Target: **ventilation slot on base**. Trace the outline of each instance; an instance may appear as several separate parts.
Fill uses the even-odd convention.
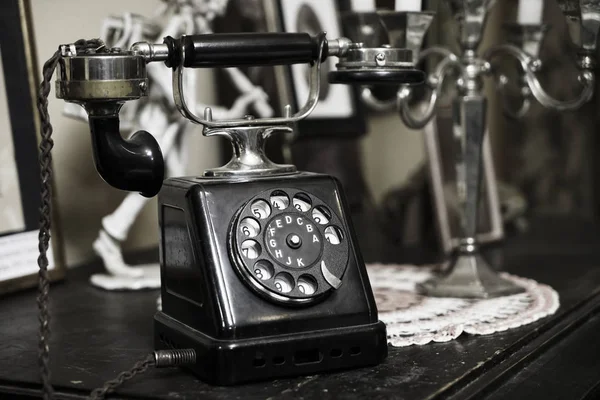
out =
[[[313,349],[305,350],[295,352],[294,357],[294,363],[297,365],[301,365],[321,362],[322,358],[322,355],[318,348]]]
[[[332,349],[330,352],[330,357],[334,358],[338,358],[342,356],[343,354],[342,350],[340,349]]]
[[[261,368],[265,366],[266,364],[266,360],[263,358],[255,358],[253,362],[253,366],[256,368]]]

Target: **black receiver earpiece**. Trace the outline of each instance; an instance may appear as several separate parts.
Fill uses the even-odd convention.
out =
[[[93,154],[96,168],[101,177],[111,186],[123,190],[140,192],[144,197],[152,197],[159,193],[164,177],[164,160],[159,144],[151,134],[143,130],[137,131],[128,140],[122,137],[119,130],[119,123],[118,110],[110,114],[97,115],[99,111],[106,111],[107,106],[100,103],[87,103],[86,108],[89,115],[89,124],[92,137]]]
[[[59,78],[57,82],[57,97],[76,103],[84,107],[89,117],[89,123],[92,139],[93,155],[97,171],[108,184],[119,189],[139,192],[146,197],[155,196],[160,190],[164,177],[164,160],[159,144],[151,134],[145,131],[137,131],[128,139],[122,138],[119,127],[119,112],[126,101],[135,100],[147,95],[148,84],[145,59],[141,56],[127,52],[105,49],[101,52],[89,51],[77,53],[70,45],[61,46],[62,57],[58,60]]]

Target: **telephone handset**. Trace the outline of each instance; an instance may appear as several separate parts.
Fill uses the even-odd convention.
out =
[[[73,45],[60,46],[57,97],[82,105],[88,113],[96,166],[101,176],[110,184],[121,189],[139,191],[146,196],[159,195],[160,251],[162,310],[155,315],[155,345],[157,349],[194,349],[197,361],[188,367],[206,382],[225,385],[255,380],[378,364],[388,354],[385,325],[378,320],[374,298],[352,228],[342,189],[333,177],[299,171],[293,166],[272,163],[264,153],[264,141],[275,132],[292,132],[293,124],[310,114],[318,102],[321,61],[333,55],[341,60],[329,77],[332,83],[376,84],[393,82],[412,85],[423,81],[424,74],[413,67],[410,50],[388,47],[368,48],[344,38],[327,41],[324,32],[314,37],[300,33],[262,33],[258,34],[220,34],[185,36],[179,39],[167,37],[163,44],[135,43],[129,51],[102,48],[79,50]],[[184,68],[287,64],[311,63],[310,91],[306,104],[294,114],[288,105],[282,117],[214,120],[209,107],[200,118],[187,108],[183,88]],[[208,170],[201,176],[171,178],[163,182],[163,161],[159,146],[151,135],[141,130],[126,141],[118,132],[118,113],[123,103],[147,95],[146,63],[161,61],[173,69],[174,102],[184,117],[203,126],[203,135],[228,137],[234,148],[233,157],[225,166]]]

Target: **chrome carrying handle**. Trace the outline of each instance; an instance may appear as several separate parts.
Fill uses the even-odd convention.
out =
[[[180,53],[181,60],[173,71],[173,96],[176,107],[183,116],[190,121],[204,126],[203,135],[216,134],[213,130],[224,128],[267,126],[288,126],[305,118],[313,111],[318,102],[320,87],[320,76],[321,60],[327,55],[324,51],[326,43],[326,34],[323,32],[316,36],[317,44],[318,49],[312,62],[309,83],[309,95],[304,105],[296,113],[292,115],[290,105],[286,105],[283,117],[252,119],[245,118],[216,121],[212,119],[212,111],[209,106],[205,109],[203,118],[198,117],[190,110],[185,101],[183,83],[183,76],[185,68],[185,49],[181,46]]]

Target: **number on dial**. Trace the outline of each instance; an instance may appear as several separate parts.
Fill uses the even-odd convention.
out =
[[[263,200],[257,200],[252,204],[251,209],[252,213],[256,218],[260,219],[264,219],[268,218],[271,214],[271,208],[268,203]]]
[[[271,194],[270,201],[270,202],[274,209],[281,210],[286,209],[289,205],[289,198],[285,192],[278,190],[279,191],[275,191]]]
[[[343,237],[341,230],[335,226],[330,226],[325,229],[325,237],[328,242],[334,245],[336,245],[340,244]]]
[[[242,220],[240,224],[240,229],[244,236],[245,236],[249,238],[253,238],[255,237],[259,234],[260,230],[260,225],[255,219],[248,217]]]
[[[324,225],[328,224],[331,219],[331,215],[330,211],[326,208],[322,206],[318,206],[313,209],[312,214],[313,219],[319,224]]]
[[[312,204],[310,199],[307,195],[302,193],[299,193],[294,196],[293,201],[293,206],[299,211],[303,212],[307,212],[311,208]]]
[[[255,241],[253,240],[246,240],[241,244],[242,253],[246,258],[251,259],[257,259],[261,252],[261,248],[259,244]]]

